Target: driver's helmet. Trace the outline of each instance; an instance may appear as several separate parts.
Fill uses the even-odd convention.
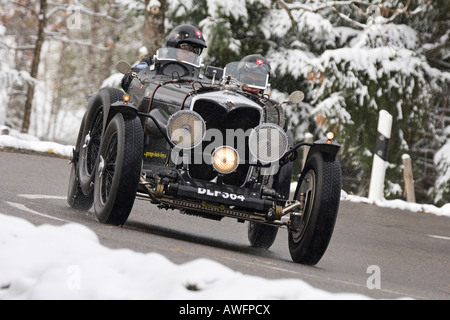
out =
[[[202,33],[199,29],[194,26],[185,24],[186,25],[181,25],[174,28],[167,38],[166,46],[169,47],[178,48],[195,53],[200,56],[202,52],[207,46],[205,40]]]
[[[257,54],[253,54],[245,57],[241,60],[239,64],[240,74],[240,82],[251,88],[260,89],[262,92],[267,87],[270,76],[271,68],[270,62],[262,56]]]

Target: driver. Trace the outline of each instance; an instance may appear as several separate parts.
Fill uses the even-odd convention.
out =
[[[175,27],[168,36],[166,42],[166,47],[178,48],[186,51],[194,53],[200,56],[205,48],[207,48],[207,45],[202,33],[199,29],[192,25],[185,24]],[[153,64],[152,57],[148,57],[141,60],[141,61],[136,67],[132,69],[132,72],[138,72],[148,66]],[[127,92],[132,81],[133,77],[129,74],[123,77],[122,82],[122,87],[125,92]]]
[[[266,90],[261,88],[266,87],[270,78],[270,74],[271,70],[270,62],[264,57],[260,55],[256,54],[252,54],[245,57],[240,61],[242,65],[241,66],[240,77],[239,81],[244,84],[242,90],[249,92],[258,94],[263,95]]]
[[[192,52],[200,56],[205,48],[207,47],[205,40],[200,30],[194,26],[190,25],[181,25],[172,30],[168,37],[166,45],[168,47],[178,48],[183,50]]]

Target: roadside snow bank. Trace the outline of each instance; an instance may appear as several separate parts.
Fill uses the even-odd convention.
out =
[[[413,203],[409,203],[405,201],[397,199],[395,200],[389,200],[383,199],[374,203],[375,205],[380,207],[411,211],[414,212],[423,212],[432,214],[440,216],[445,216],[450,217],[450,203],[443,206],[444,207],[439,208],[433,205]],[[355,202],[372,204],[372,202],[367,198],[348,194],[344,191],[342,191],[341,196],[341,200]]]
[[[32,141],[22,140],[18,138],[12,136],[6,135],[0,135],[0,146],[18,149],[21,150],[30,150],[40,152],[65,156],[70,156],[71,152],[72,152],[73,148],[72,146],[66,146],[56,143],[52,142],[36,141]]]
[[[72,151],[74,147],[69,145],[63,145],[55,142],[41,141],[38,138],[31,135],[21,133],[15,130],[11,130],[11,129],[5,126],[0,126],[0,133],[4,130],[9,133],[0,135],[0,147],[14,148],[21,150],[28,150],[40,152],[60,155],[65,156],[70,156]]]
[[[223,300],[227,299],[240,300],[319,299],[346,299],[357,300],[370,298],[359,294],[345,293],[330,293],[313,287],[301,280],[290,279],[268,280],[259,277],[244,275],[208,259],[200,259],[180,265],[176,265],[160,254],[154,253],[143,254],[124,249],[112,250],[101,245],[96,234],[86,227],[76,224],[68,224],[58,227],[46,225],[36,226],[22,219],[0,214],[0,299],[50,299],[54,300],[77,299],[144,299],[167,300]]]

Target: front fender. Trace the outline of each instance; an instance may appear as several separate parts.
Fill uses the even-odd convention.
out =
[[[106,128],[111,120],[113,119],[116,114],[120,113],[126,115],[136,115],[136,117],[138,113],[138,109],[133,103],[129,103],[122,101],[118,101],[108,106],[104,106],[104,124],[103,128],[105,132]]]
[[[328,159],[332,161],[335,159],[338,152],[341,147],[341,145],[335,141],[324,138],[316,141],[313,144],[310,148],[307,158],[307,161],[314,153],[318,152],[323,154],[327,156]]]

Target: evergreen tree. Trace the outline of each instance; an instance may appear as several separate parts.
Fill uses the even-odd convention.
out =
[[[273,70],[272,83],[274,94],[287,93],[300,89],[304,89],[307,99],[301,105],[290,107],[286,110],[297,139],[304,137],[307,132],[313,132],[318,137],[328,130],[334,130],[343,146],[341,156],[344,172],[344,189],[362,195],[367,194],[376,137],[379,110],[385,109],[394,116],[394,122],[388,160],[389,164],[386,196],[392,194],[398,197],[403,184],[401,156],[406,153],[412,156],[418,200],[429,202],[428,190],[439,180],[439,189],[450,183],[449,179],[436,179],[448,170],[449,164],[441,159],[436,165],[433,161],[435,152],[445,143],[445,124],[438,128],[437,118],[447,111],[449,74],[446,70],[449,55],[448,42],[448,4],[443,1],[432,3],[424,0],[408,1],[317,1],[247,0],[219,1],[215,0],[185,1],[171,1],[168,16],[171,23],[186,22],[200,24],[208,40],[210,62],[220,66],[254,52],[266,55],[272,63]]]
[[[344,190],[362,195],[367,194],[375,145],[379,110],[385,109],[394,116],[394,122],[389,151],[386,196],[394,195],[398,197],[403,184],[401,156],[406,152],[412,157],[417,201],[442,203],[450,200],[450,149],[448,141],[450,136],[450,112],[448,104],[450,77],[449,0],[357,0],[334,1],[304,0],[119,0],[74,1],[82,10],[82,27],[77,30],[68,30],[57,26],[66,25],[68,0],[56,0],[49,3],[49,23],[46,30],[46,41],[64,42],[65,49],[61,51],[61,77],[54,77],[54,82],[62,84],[53,100],[66,111],[83,108],[88,95],[96,91],[104,79],[113,71],[115,62],[120,59],[136,61],[140,46],[162,43],[166,35],[177,25],[184,23],[194,24],[202,30],[209,46],[203,57],[204,63],[220,67],[254,53],[262,54],[271,61],[272,69],[271,83],[273,98],[283,99],[292,91],[303,90],[307,98],[299,105],[284,107],[291,127],[297,140],[303,139],[307,133],[313,133],[317,139],[326,131],[333,130],[343,147],[340,153],[344,176]],[[32,39],[23,38],[15,43],[9,42],[8,35],[27,34],[27,28],[36,27],[35,18],[24,21],[15,30],[7,22],[19,18],[20,8],[36,9],[29,0],[16,1],[0,0],[0,4],[24,4],[16,7],[13,16],[5,10],[0,10],[2,21],[0,28],[0,50],[16,57],[16,67],[9,61],[0,61],[0,79],[7,79],[19,89],[26,86],[32,80],[28,73],[32,60],[24,59],[33,47]],[[165,18],[165,31],[160,27],[158,32],[145,33],[144,20],[149,21],[149,9]],[[60,111],[52,109],[55,119]],[[0,89],[5,90],[5,82],[1,82]]]
[[[240,0],[228,1],[210,0],[188,1],[175,0],[169,2],[168,11],[168,17],[172,28],[177,24],[188,23],[195,25],[202,29],[208,45],[205,61],[209,64],[224,67],[228,62],[237,61],[247,55],[257,53],[265,55],[270,46],[260,22],[270,13],[269,1]]]

